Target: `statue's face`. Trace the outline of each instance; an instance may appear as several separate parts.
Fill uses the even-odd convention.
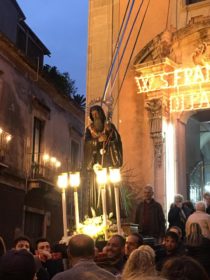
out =
[[[97,110],[93,110],[91,113],[93,120],[100,119],[100,116],[98,111]]]
[[[104,128],[104,124],[103,117],[101,115],[99,110],[95,109],[94,108],[91,112],[91,116],[93,121],[93,124],[97,132],[102,132]]]

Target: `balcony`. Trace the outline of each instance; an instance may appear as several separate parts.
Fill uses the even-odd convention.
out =
[[[6,156],[8,153],[9,148],[9,144],[12,138],[12,135],[5,131],[0,127],[0,168],[8,168],[8,165],[7,165],[5,160]]]
[[[56,184],[56,179],[58,175],[60,172],[61,163],[54,157],[50,156],[47,154],[40,154],[33,157],[38,161],[33,161],[31,164],[30,168],[29,183],[29,188],[36,188],[43,184],[48,185],[55,186]]]

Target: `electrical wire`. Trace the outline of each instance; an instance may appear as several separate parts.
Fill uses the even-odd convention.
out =
[[[130,38],[134,27],[139,14],[142,6],[144,2],[144,0],[143,0],[140,5],[137,12],[134,20],[129,33],[124,47],[123,51],[118,64],[116,72],[114,76],[113,82],[112,86],[110,90],[110,94],[111,94],[115,84],[117,76],[122,60],[124,56],[124,54],[128,44]],[[103,100],[105,100],[105,97],[107,96],[103,96]]]
[[[169,16],[170,6],[170,2],[172,1],[168,0],[168,9],[167,13],[166,26],[166,30],[168,27]]]
[[[132,1],[128,15],[128,17],[127,14],[129,5],[130,5],[130,0],[129,0],[127,5],[126,10],[124,14],[123,20],[121,25],[120,28],[117,39],[114,51],[114,56],[112,60],[111,65],[110,65],[107,77],[105,84],[104,91],[102,96],[102,100],[106,99],[105,98],[108,87],[112,73],[116,60],[117,57],[119,52],[120,47],[122,43],[127,26],[129,21],[130,17],[134,4],[135,0],[132,0]],[[125,23],[125,19],[126,19],[126,22]],[[126,15],[127,17],[127,20],[126,17]]]
[[[115,102],[113,106],[113,112],[116,105],[119,98],[120,93],[126,76],[131,60],[137,43],[142,27],[148,10],[149,5],[151,0],[149,0],[143,17],[138,33],[136,37],[136,39],[133,47],[132,50],[127,66],[121,83],[117,96]]]
[[[176,29],[178,29],[178,1],[176,1]]]

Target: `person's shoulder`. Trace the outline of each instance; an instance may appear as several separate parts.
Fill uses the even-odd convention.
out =
[[[97,265],[97,269],[100,274],[101,275],[109,277],[109,278],[106,279],[115,279],[115,276],[109,271],[105,269],[98,266]]]
[[[67,279],[71,280],[71,278],[69,278],[69,270],[66,270],[66,271],[58,273],[54,276],[53,276],[52,280],[67,280]]]
[[[162,209],[162,205],[157,201],[153,199],[153,203],[158,207]]]

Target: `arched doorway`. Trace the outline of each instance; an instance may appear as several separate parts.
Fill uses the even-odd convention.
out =
[[[186,166],[188,186],[188,198],[192,201],[196,201],[201,200],[205,191],[210,191],[210,110],[202,110],[204,111],[199,111],[189,118],[186,127]]]

